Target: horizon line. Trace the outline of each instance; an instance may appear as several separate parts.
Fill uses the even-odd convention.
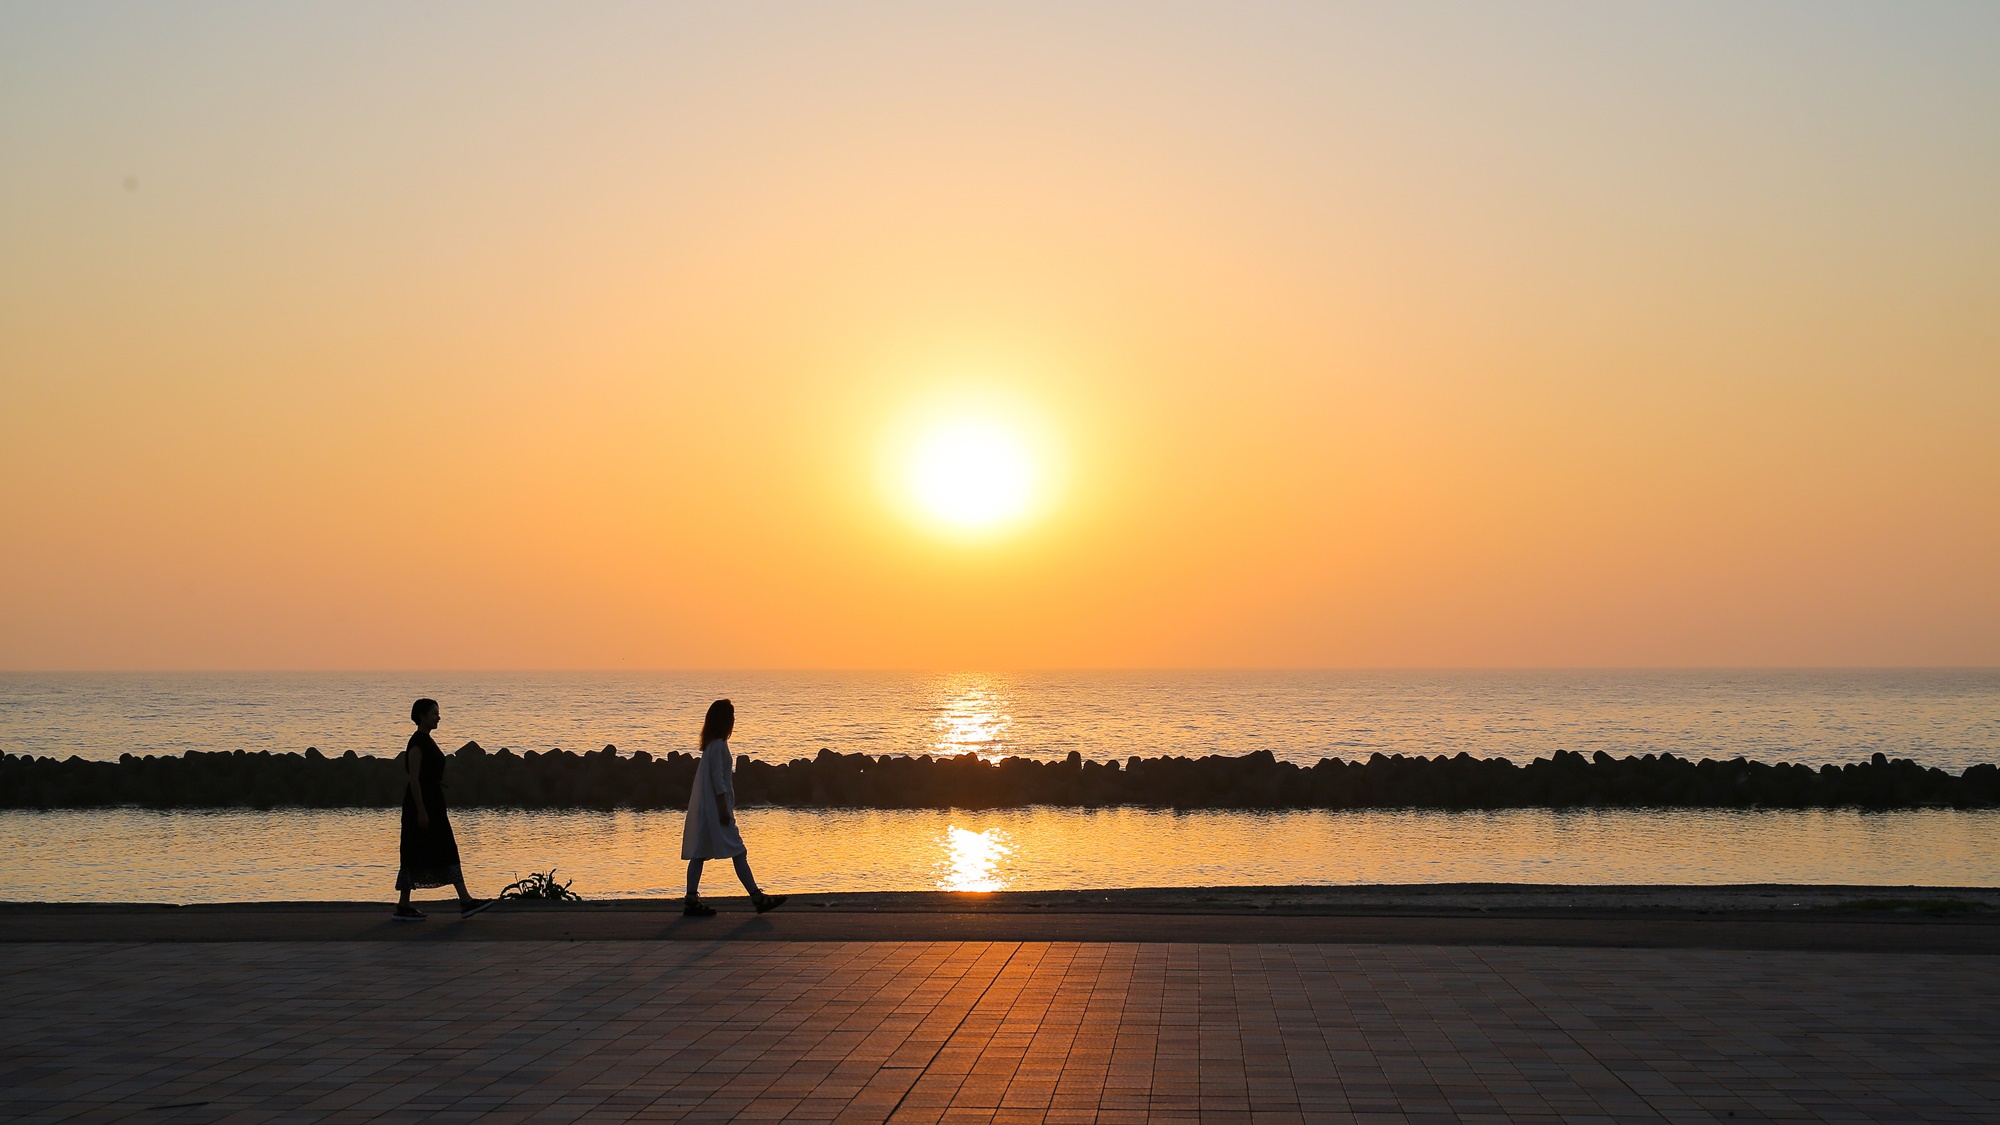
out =
[[[561,667],[236,667],[0,668],[0,676],[65,675],[447,675],[492,674],[533,675],[585,674],[666,675],[777,674],[986,675],[1180,673],[1368,673],[1739,672],[2000,672],[2000,664],[1753,664],[1453,665],[1385,664],[1381,665],[1175,665],[976,667],[871,666]]]

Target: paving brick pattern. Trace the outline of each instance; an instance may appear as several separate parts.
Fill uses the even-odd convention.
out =
[[[2000,962],[1979,956],[1336,945],[905,943],[465,943],[18,944],[0,948],[0,1118],[9,1121],[616,1121],[725,1120],[1110,1122],[1181,1119],[1263,1121],[2000,1120]]]

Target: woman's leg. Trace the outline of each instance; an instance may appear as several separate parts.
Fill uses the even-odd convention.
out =
[[[393,913],[398,917],[416,919],[424,916],[412,905],[411,898],[414,887],[414,880],[406,878],[404,870],[399,869],[396,881],[398,893],[398,902]]]
[[[756,884],[748,862],[747,853],[733,857],[733,864],[735,872],[748,893],[754,899],[762,893]]]
[[[689,899],[698,898],[698,888],[704,865],[704,860],[700,858],[688,860],[688,868],[686,888],[686,894]]]

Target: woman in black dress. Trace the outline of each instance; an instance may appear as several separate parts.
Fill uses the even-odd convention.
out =
[[[395,920],[420,921],[428,917],[410,902],[412,889],[454,885],[457,892],[463,918],[491,907],[492,901],[473,898],[466,886],[443,792],[444,756],[429,732],[437,728],[442,717],[438,702],[424,697],[413,704],[411,716],[419,729],[408,740],[405,756],[407,775],[401,822],[400,867],[396,882],[401,897],[392,915]]]

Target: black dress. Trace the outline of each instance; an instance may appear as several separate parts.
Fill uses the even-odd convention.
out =
[[[401,818],[400,867],[396,883],[397,890],[436,887],[455,884],[462,879],[460,857],[446,807],[442,780],[446,758],[428,732],[418,731],[411,736],[406,749],[405,770],[408,755],[418,755],[418,778],[429,823],[429,828],[420,827],[415,798],[406,784]]]

